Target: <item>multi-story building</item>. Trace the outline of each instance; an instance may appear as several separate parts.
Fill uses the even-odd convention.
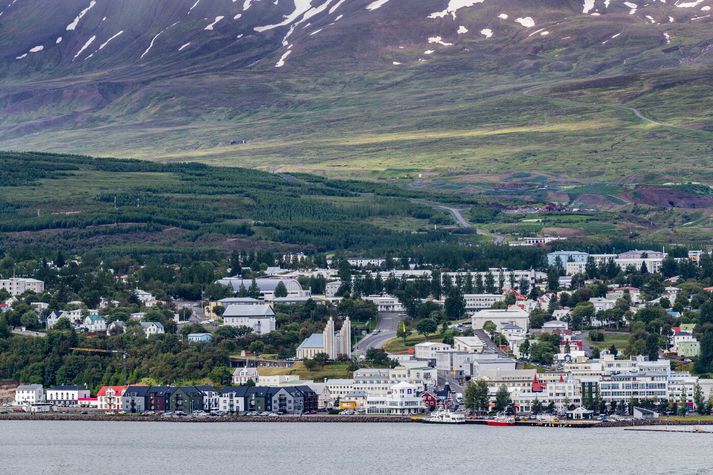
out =
[[[4,289],[12,296],[19,296],[29,291],[36,293],[40,293],[44,292],[44,282],[36,279],[26,278],[10,278],[8,279],[0,279],[0,289]]]
[[[123,396],[129,386],[103,386],[97,394],[97,408],[101,410],[112,411],[123,411]]]
[[[452,349],[451,345],[445,343],[427,342],[423,342],[415,345],[414,350],[414,355],[416,359],[421,360],[435,360],[437,352],[447,351]]]
[[[390,388],[387,395],[373,396],[367,397],[366,404],[366,414],[406,415],[422,413],[426,410],[422,397],[418,395],[418,391],[416,387],[406,382],[402,382],[395,385]]]
[[[276,329],[276,321],[275,314],[271,306],[266,304],[259,305],[229,305],[223,314],[222,318],[225,325],[235,327],[248,327],[252,329],[255,334],[260,336],[268,334],[272,332]]]
[[[56,406],[69,407],[73,407],[78,406],[79,400],[81,398],[90,398],[90,391],[85,387],[70,385],[65,385],[63,386],[54,386],[47,389],[46,396],[46,400],[47,402]]]
[[[463,296],[465,301],[465,309],[467,313],[471,314],[477,311],[491,308],[496,303],[504,301],[505,297],[503,294],[466,294]]]
[[[25,405],[40,404],[45,402],[45,392],[43,386],[39,384],[33,384],[31,385],[21,385],[16,388],[15,403],[19,405]]]

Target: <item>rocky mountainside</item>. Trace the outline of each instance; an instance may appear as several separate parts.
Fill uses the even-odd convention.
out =
[[[561,101],[590,95],[594,102],[650,101],[652,108],[645,113],[698,130],[713,129],[711,112],[687,106],[711,95],[710,67],[713,61],[713,0],[38,0],[4,0],[0,15],[0,148],[44,150],[165,159],[202,159],[249,166],[324,169],[346,163],[352,168],[373,168],[373,160],[394,160],[393,168],[431,169],[437,166],[437,151],[453,156],[475,157],[472,133],[516,127],[561,125],[551,133],[573,134],[577,117],[601,111],[572,105],[548,113],[538,101],[552,84],[587,79],[586,94],[571,84],[557,90]],[[433,130],[447,135],[430,137],[428,145],[448,138],[422,157],[411,148]],[[676,96],[676,107],[659,110],[662,91]],[[593,130],[610,117],[599,117],[584,129]],[[470,168],[468,161],[448,169]],[[393,135],[374,139],[375,132]]]

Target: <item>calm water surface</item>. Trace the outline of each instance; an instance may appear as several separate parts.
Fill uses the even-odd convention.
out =
[[[0,421],[0,474],[188,474],[237,473],[258,474],[467,474],[597,473],[618,474],[682,474],[713,473],[713,434],[651,433],[625,431],[621,429],[589,429],[493,428],[481,426],[434,426],[406,424],[191,423],[71,422],[44,421]]]

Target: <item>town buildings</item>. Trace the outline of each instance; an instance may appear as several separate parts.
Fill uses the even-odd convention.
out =
[[[248,289],[252,286],[254,282],[259,290],[260,299],[265,300],[271,300],[275,298],[275,291],[281,282],[286,288],[288,297],[311,297],[311,292],[302,288],[302,287],[296,279],[276,278],[278,279],[266,278],[259,278],[254,280],[244,279],[241,277],[230,277],[218,281],[219,284],[230,287],[234,292],[238,292],[242,289]]]
[[[407,415],[423,413],[426,409],[422,397],[418,395],[417,387],[405,382],[401,382],[390,388],[388,394],[384,396],[368,396],[366,402],[366,414],[395,415]]]
[[[266,304],[252,305],[244,305],[232,304],[227,307],[222,317],[225,325],[235,327],[250,327],[255,334],[260,336],[268,334],[274,331],[276,327],[276,321],[275,314],[271,306]]]

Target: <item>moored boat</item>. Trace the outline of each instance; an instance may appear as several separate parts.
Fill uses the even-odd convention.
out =
[[[516,424],[514,417],[506,416],[498,416],[493,419],[488,420],[487,425],[490,426],[502,427],[503,426],[515,426]]]
[[[447,410],[438,410],[429,417],[421,419],[420,421],[425,423],[440,424],[461,424],[466,422],[465,416],[459,413],[455,413]]]

